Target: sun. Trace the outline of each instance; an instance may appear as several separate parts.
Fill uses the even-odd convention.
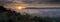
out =
[[[22,10],[26,8],[22,6],[18,6],[17,8],[18,10]]]

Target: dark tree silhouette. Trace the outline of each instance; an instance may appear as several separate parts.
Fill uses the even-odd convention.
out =
[[[0,6],[0,10],[5,11],[7,11],[6,8],[5,8],[2,6]]]

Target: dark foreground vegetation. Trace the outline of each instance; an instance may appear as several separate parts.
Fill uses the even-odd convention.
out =
[[[27,14],[23,15],[19,13],[17,13],[14,11],[9,10],[11,9],[7,10],[2,6],[0,6],[0,22],[60,22],[60,20],[58,20],[54,18],[45,17],[45,18],[34,16],[33,18],[31,15]]]

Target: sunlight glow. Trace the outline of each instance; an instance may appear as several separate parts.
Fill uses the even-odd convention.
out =
[[[27,7],[19,6],[17,8],[18,10],[22,10],[26,8]]]

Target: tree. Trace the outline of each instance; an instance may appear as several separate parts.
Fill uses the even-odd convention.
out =
[[[2,6],[0,6],[0,11],[7,11],[6,8],[5,8]]]

